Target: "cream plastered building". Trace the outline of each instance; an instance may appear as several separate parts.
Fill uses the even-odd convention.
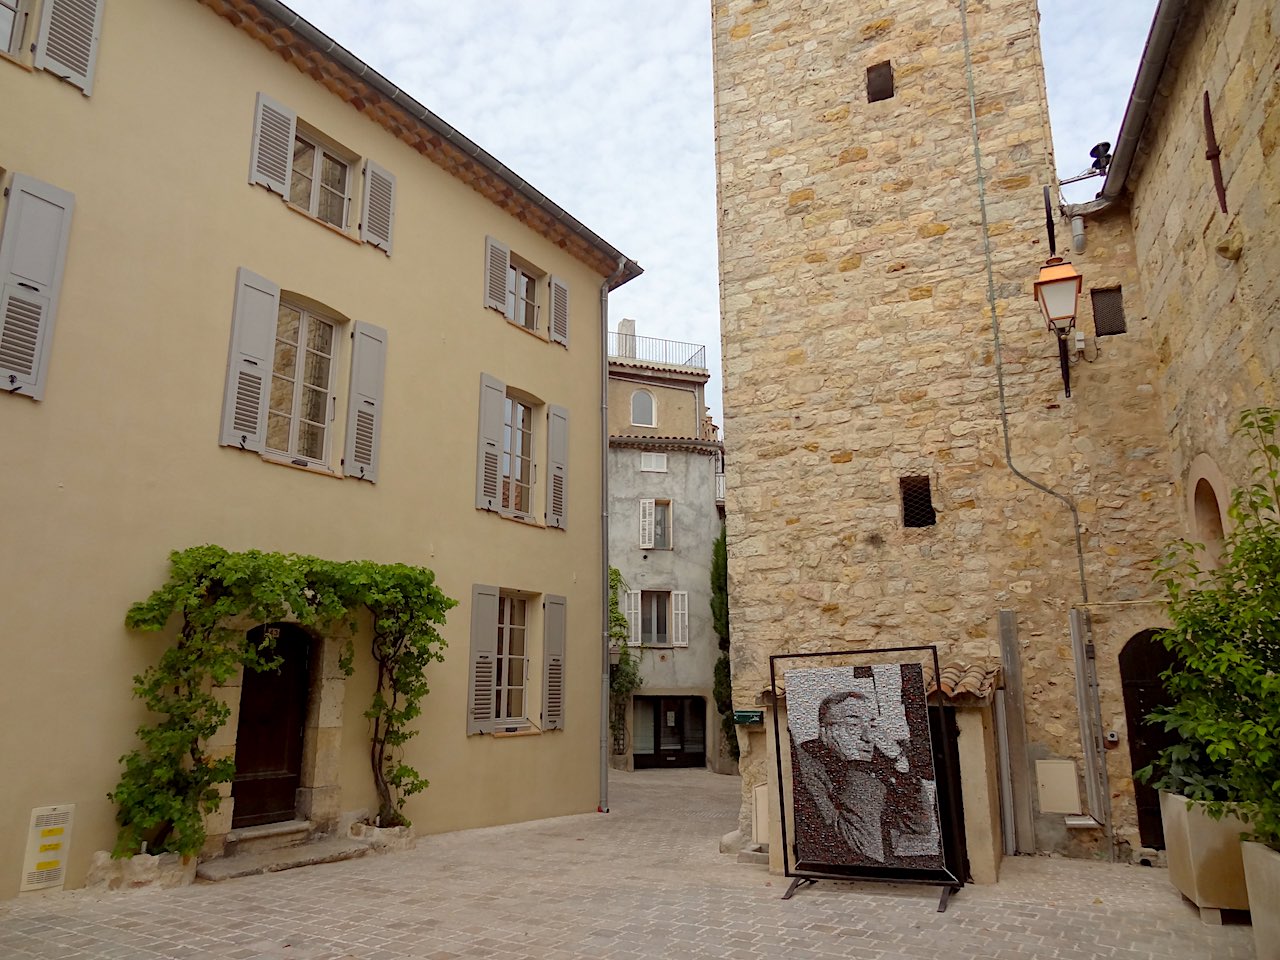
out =
[[[10,463],[0,482],[9,544],[0,563],[5,610],[0,677],[0,893],[83,881],[92,852],[113,846],[115,810],[107,799],[144,717],[131,682],[174,638],[127,631],[124,612],[166,580],[168,551],[203,544],[427,566],[457,604],[441,631],[448,644],[405,758],[432,781],[406,808],[418,831],[432,832],[594,810],[600,801],[603,563],[604,311],[608,290],[640,274],[637,265],[343,48],[273,0],[21,0],[0,5],[0,174],[6,193],[0,249],[0,426]],[[294,636],[293,690],[255,690],[270,736],[292,705],[295,767],[283,806],[234,794],[209,823],[211,857],[239,824],[298,819],[310,836],[335,831],[345,815],[375,807],[365,716],[375,677],[364,630],[355,636],[355,673],[346,679],[336,665],[340,637]],[[40,870],[25,858],[33,809],[74,806],[74,824],[57,870]],[[215,747],[238,752],[237,725],[248,678]]]
[[[1245,480],[1244,451],[1229,433],[1240,408],[1276,402],[1277,337],[1276,9],[1262,0],[1221,4],[1161,1],[1101,201],[1073,209],[1058,201],[1035,0],[870,0],[817,6],[793,0],[718,0],[714,8],[728,520],[735,707],[770,709],[769,655],[933,643],[956,674],[986,677],[958,707],[966,832],[975,879],[995,879],[1001,853],[1048,851],[1128,859],[1160,844],[1158,814],[1133,789],[1132,772],[1155,747],[1136,723],[1154,689],[1152,631],[1164,623],[1153,560],[1174,537],[1212,538],[1233,486]],[[1049,256],[1043,186],[1050,186],[1059,249],[1084,275],[1066,397],[1056,345],[1032,296],[1038,269]],[[775,778],[768,726],[742,728],[745,830],[754,788]],[[1228,210],[1218,208],[1206,148],[1202,101],[1207,90],[1216,121]]]

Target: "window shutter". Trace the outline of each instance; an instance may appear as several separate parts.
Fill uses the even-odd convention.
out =
[[[672,617],[673,621],[672,638],[672,645],[678,647],[688,647],[689,643],[688,618],[688,593],[684,591],[673,591],[671,595],[672,599]]]
[[[544,691],[543,730],[564,729],[564,667],[566,644],[566,600],[563,596],[547,595],[544,604]]]
[[[33,66],[51,72],[77,87],[87,96],[91,95],[104,0],[46,0],[41,16]]]
[[[387,333],[383,328],[357,321],[353,335],[354,341],[344,451],[344,474],[373,482],[377,480],[387,344]]]
[[[472,593],[470,663],[467,717],[467,734],[488,733],[494,729],[498,626],[499,592],[497,587],[475,584]]]
[[[249,182],[262,185],[286,199],[289,195],[293,150],[296,131],[296,113],[263,93],[258,93],[256,102]]]
[[[0,240],[0,390],[17,392],[36,400],[43,399],[74,201],[74,195],[21,174],[14,174]]]
[[[395,176],[370,160],[366,160],[362,205],[360,239],[379,248],[390,254],[394,218]]]
[[[482,374],[480,398],[476,503],[477,508],[504,513],[501,496],[504,420],[505,384],[488,374]]]
[[[220,440],[220,444],[261,452],[264,445],[275,334],[279,308],[279,286],[243,267],[238,270]]]
[[[548,444],[549,480],[547,496],[546,522],[548,526],[565,529],[567,516],[567,480],[568,410],[551,404],[548,414]]]
[[[655,499],[641,499],[639,503],[640,511],[640,547],[653,549],[655,540]]]
[[[486,237],[485,260],[485,306],[506,314],[507,296],[507,276],[510,269],[510,249],[492,237]]]
[[[568,346],[569,326],[569,298],[567,285],[553,275],[550,279],[551,309],[550,340]]]
[[[629,621],[630,629],[627,644],[631,646],[639,646],[641,642],[641,591],[627,591],[624,598],[624,614]]]

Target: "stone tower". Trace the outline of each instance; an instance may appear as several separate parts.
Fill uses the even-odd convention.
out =
[[[1099,736],[1124,718],[1116,655],[1130,636],[1160,623],[1151,560],[1176,529],[1149,342],[1119,337],[1106,370],[1073,362],[1071,398],[1065,397],[1055,341],[1047,332],[1031,292],[1038,268],[1048,256],[1042,190],[1055,176],[1035,0],[715,0],[714,29],[728,526],[735,707],[760,705],[772,653],[936,644],[943,662],[1015,678],[1012,778],[1022,820],[1019,847],[1082,853],[1131,840],[1133,817],[1127,757],[1082,746],[1082,713]],[[1035,762],[1048,759],[1075,761],[1082,809],[1099,827],[1069,830],[1061,811],[1043,812],[1035,786]],[[1129,241],[1099,229],[1095,246],[1131,317],[1144,312]],[[742,727],[744,796],[770,775],[763,729]],[[1095,651],[1101,702],[1077,704],[1076,679],[1087,650]],[[972,729],[994,755],[990,714],[976,708],[961,735]],[[1068,620],[1074,609],[1085,631],[1074,646]]]

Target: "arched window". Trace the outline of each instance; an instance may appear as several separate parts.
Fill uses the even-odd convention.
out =
[[[1201,477],[1196,484],[1193,497],[1196,533],[1204,543],[1209,560],[1215,567],[1220,560],[1224,537],[1224,530],[1220,505],[1215,490],[1207,478]]]
[[[637,390],[632,394],[631,403],[631,419],[632,425],[645,426],[651,427],[656,426],[656,404],[653,396],[648,390]]]

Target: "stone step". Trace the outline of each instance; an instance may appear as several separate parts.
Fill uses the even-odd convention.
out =
[[[227,834],[225,852],[225,856],[238,856],[268,851],[304,843],[309,839],[314,825],[310,820],[292,820],[234,829]]]
[[[361,857],[370,852],[369,844],[345,838],[329,838],[286,847],[252,853],[239,853],[235,856],[223,857],[200,864],[196,873],[198,879],[214,882]]]

